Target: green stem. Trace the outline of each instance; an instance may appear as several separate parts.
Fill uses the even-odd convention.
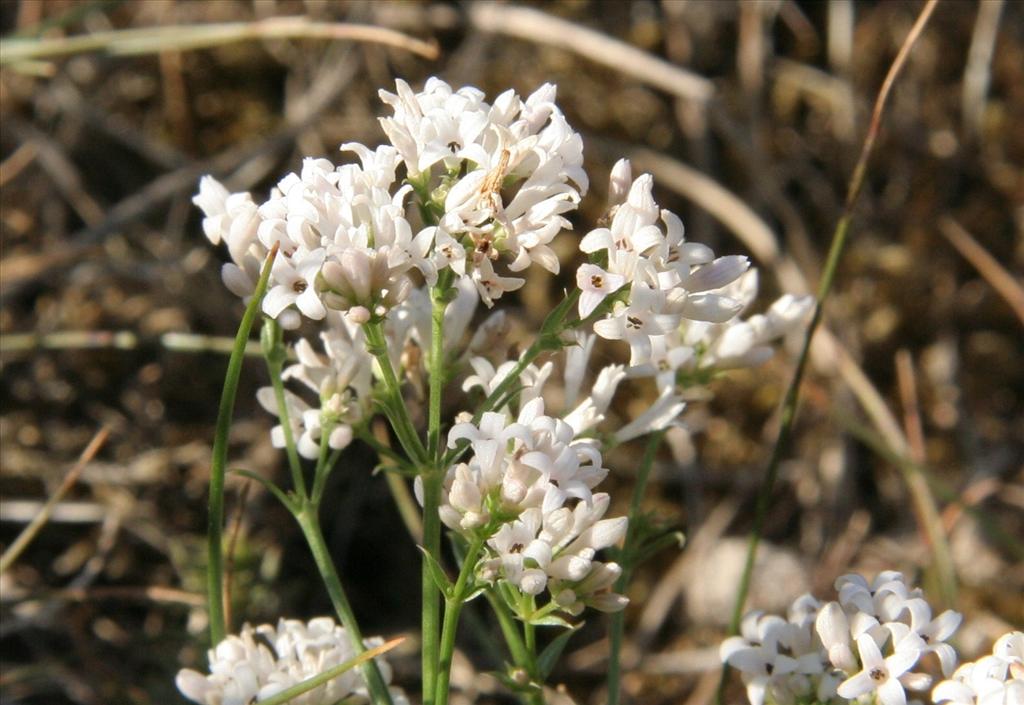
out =
[[[524,639],[526,650],[529,660],[530,667],[529,669],[531,678],[537,678],[536,667],[536,658],[537,654],[536,641],[536,630],[534,625],[529,622],[524,622]]]
[[[424,490],[423,523],[423,546],[428,555],[423,557],[421,572],[422,618],[422,692],[424,705],[429,705],[436,696],[438,702],[447,702],[448,672],[450,668],[450,657],[447,665],[441,661],[440,594],[430,572],[428,557],[441,561],[441,526],[439,511],[445,467],[440,461],[441,412],[445,373],[444,344],[444,314],[447,307],[447,293],[450,287],[451,271],[442,272],[436,287],[431,288],[432,308],[432,320],[429,366],[429,394],[427,462],[420,471]],[[443,629],[448,629],[449,614],[453,612],[449,601]],[[458,620],[458,610],[454,610],[454,619]]]
[[[488,588],[484,594],[498,619],[499,625],[515,666],[528,674],[532,673],[532,659],[514,618],[500,596]],[[544,705],[542,691],[532,691],[521,694],[529,705]]]
[[[488,589],[484,594],[498,619],[499,625],[513,661],[518,666],[525,668],[529,662],[527,651],[514,618],[499,595]]]
[[[439,277],[438,285],[431,289],[432,309],[431,349],[429,359],[429,395],[428,440],[427,448],[429,460],[437,461],[441,452],[440,448],[442,397],[444,389],[445,375],[444,332],[444,317],[448,302],[447,295],[450,288],[449,283],[451,270],[445,270]]]
[[[666,431],[658,431],[650,434],[640,466],[631,501],[628,526],[620,561],[622,572],[615,584],[615,592],[622,594],[625,590],[634,568],[634,558],[637,547],[641,504],[657,452],[664,437]],[[607,678],[607,705],[618,705],[620,696],[621,658],[621,647],[624,634],[625,610],[612,614],[609,629],[610,651]]]
[[[337,453],[330,453],[329,438],[333,427],[325,424],[321,429],[321,434],[317,464],[315,468],[311,498],[314,507],[319,508],[326,483],[326,479],[335,465],[338,455]]]
[[[367,322],[363,327],[366,337],[367,349],[376,359],[382,375],[386,397],[384,409],[399,440],[409,458],[415,463],[422,466],[428,462],[427,454],[411,420],[401,392],[401,386],[390,359],[383,327],[383,321],[378,319]]]
[[[298,454],[287,404],[283,378],[283,365],[286,358],[286,352],[282,337],[283,332],[280,326],[274,319],[265,316],[261,339],[268,372],[274,393],[277,410],[285,441],[285,449],[295,491],[302,497],[308,496],[300,458]]]
[[[222,641],[226,633],[223,584],[223,549],[222,540],[224,508],[224,486],[227,463],[228,440],[236,395],[248,338],[266,290],[273,261],[277,253],[276,244],[268,254],[255,290],[247,306],[236,335],[233,349],[229,361],[220,402],[212,454],[207,538],[208,542],[207,588],[211,643],[215,645]]]
[[[338,617],[348,634],[355,652],[359,654],[366,651],[361,632],[330,555],[320,527],[316,508],[308,500],[303,505],[296,517],[306,539]],[[372,701],[376,705],[392,705],[390,694],[375,661],[371,660],[361,663],[360,668],[367,684]]]
[[[938,0],[929,0],[905,39],[887,74],[875,102],[870,125],[849,183],[843,212],[835,228],[826,262],[818,288],[813,316],[806,332],[794,374],[783,401],[779,430],[758,495],[746,558],[730,621],[729,634],[738,634],[744,606],[749,591],[756,554],[778,473],[779,464],[790,443],[802,379],[805,371],[812,339],[823,316],[823,306],[830,293],[846,243],[854,207],[861,191],[889,92],[909,53],[935,8]],[[723,669],[716,696],[716,704],[722,705],[729,671],[727,664]]]
[[[436,705],[447,705],[452,661],[460,614],[470,587],[469,581],[475,569],[478,555],[483,545],[483,539],[475,539],[468,549],[460,572],[450,597],[446,597],[446,603],[443,628],[440,644],[438,673],[436,679]]]
[[[421,624],[423,645],[422,651],[423,705],[433,705],[436,691],[439,666],[441,621],[440,606],[441,595],[431,575],[427,556],[423,556],[421,572],[422,618]],[[423,514],[423,546],[427,554],[435,560],[441,561],[441,525],[439,512],[443,475],[440,471],[430,470],[422,475],[424,505]]]

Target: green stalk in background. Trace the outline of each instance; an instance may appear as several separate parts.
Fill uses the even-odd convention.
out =
[[[211,644],[215,645],[222,641],[226,633],[223,584],[223,550],[222,539],[224,507],[224,486],[227,463],[228,438],[241,369],[251,329],[258,312],[267,287],[272,265],[278,249],[277,243],[268,253],[253,295],[248,304],[237,332],[233,349],[229,361],[219,408],[212,455],[208,521],[208,554],[207,581]]]
[[[307,500],[296,515],[297,519],[313,555],[314,559],[339,619],[346,630],[357,654],[366,651],[361,632],[332,560],[321,530],[317,508]],[[361,663],[360,668],[367,683],[369,692],[374,705],[392,705],[391,696],[375,661],[371,659]]]
[[[850,180],[843,211],[834,231],[830,248],[816,296],[816,303],[811,321],[806,332],[794,374],[783,401],[779,431],[758,496],[746,559],[730,621],[729,635],[738,634],[744,606],[749,591],[756,554],[782,457],[788,449],[796,414],[800,388],[814,334],[823,316],[823,307],[831,291],[847,240],[851,218],[866,176],[867,165],[880,129],[881,119],[891,87],[933,12],[938,0],[928,0],[907,36],[884,81],[875,103],[868,131]],[[716,696],[716,705],[722,705],[729,669],[726,664],[723,669]]]
[[[650,434],[640,466],[631,501],[628,528],[619,562],[622,572],[614,587],[615,592],[623,594],[631,578],[639,535],[640,506],[645,493],[648,480],[657,452],[666,433],[662,430]],[[610,650],[607,677],[607,705],[618,705],[620,695],[621,649],[624,632],[625,610],[611,614],[609,630]]]

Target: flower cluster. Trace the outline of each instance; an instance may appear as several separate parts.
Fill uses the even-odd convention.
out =
[[[756,611],[745,616],[741,625],[741,636],[727,638],[719,648],[722,660],[741,672],[750,705],[762,705],[767,702],[782,705],[812,698],[823,704],[832,702],[838,680],[827,670],[827,663],[814,631],[814,618],[821,604],[809,595],[804,595],[793,604],[786,619]]]
[[[543,398],[536,397],[524,403],[514,422],[503,412],[485,412],[478,425],[470,421],[456,424],[449,433],[448,446],[455,449],[461,441],[470,441],[471,457],[450,469],[445,480],[440,512],[443,523],[470,539],[486,539],[486,551],[478,572],[484,582],[502,581],[526,595],[537,596],[547,590],[551,598],[548,611],[563,611],[577,616],[586,604],[605,610],[622,609],[626,599],[608,590],[622,572],[617,564],[594,561],[597,551],[615,544],[626,534],[626,518],[603,519],[611,500],[607,494],[591,492],[607,475],[598,445],[593,439],[576,437],[577,431],[565,420],[546,415]]]
[[[248,705],[262,701],[356,657],[351,640],[345,630],[328,616],[305,621],[281,619],[277,625],[244,626],[239,635],[230,635],[209,651],[210,674],[206,675],[190,669],[182,669],[175,680],[179,689],[190,701],[204,705]],[[341,701],[355,705],[369,702],[366,684],[357,667],[289,701],[297,705],[332,705]],[[390,688],[394,705],[408,705],[408,701],[400,689]],[[385,681],[390,681],[390,668],[381,656],[376,661]],[[373,648],[384,643],[379,637],[364,640],[365,648]]]
[[[595,260],[577,269],[577,283],[580,289],[579,310],[581,318],[586,318],[610,295],[622,290],[608,313],[594,324],[594,331],[603,338],[627,341],[631,350],[631,366],[651,362],[654,342],[675,330],[683,319],[721,323],[734,317],[742,307],[739,302],[717,291],[735,281],[749,266],[748,258],[740,256],[717,257],[707,246],[685,241],[682,223],[675,214],[659,208],[653,197],[653,178],[645,173],[632,182],[630,162],[622,160],[613,168],[611,218],[609,226],[592,230],[580,241],[580,249]],[[631,182],[627,192],[622,194],[621,186]],[[658,223],[664,223],[664,233]]]
[[[821,605],[808,595],[796,600],[788,621],[755,613],[745,618],[743,636],[727,639],[720,648],[722,659],[742,672],[751,705],[768,702],[783,705],[813,695],[819,703],[878,702],[884,705],[903,705],[907,702],[905,689],[924,691],[932,684],[929,674],[911,671],[928,654],[935,653],[944,674],[948,676],[956,665],[956,653],[946,642],[959,625],[962,616],[948,609],[933,619],[931,608],[919,589],[910,589],[899,572],[885,571],[870,583],[858,575],[844,575],[837,580],[838,600]]]
[[[335,167],[329,160],[307,158],[299,174],[289,174],[277,184],[269,200],[258,207],[248,193],[232,193],[211,177],[204,177],[194,201],[204,212],[203,230],[214,244],[225,241],[232,259],[221,272],[228,288],[242,297],[252,293],[260,264],[273,245],[280,248],[271,273],[270,287],[262,303],[263,311],[289,329],[299,325],[296,310],[310,319],[322,320],[329,308],[344,312],[355,323],[386,312],[405,299],[413,285],[407,274],[416,267],[429,279],[437,273],[425,257],[431,243],[423,232],[414,238],[405,210],[410,187],[395,188],[399,157],[395,148],[383,146],[374,151],[355,143],[342,145],[342,149],[357,154],[362,163]]]
[[[588,318],[608,297],[613,297],[610,310],[594,324],[594,331],[604,339],[623,340],[631,346],[631,376],[657,376],[660,387],[676,385],[680,374],[700,369],[754,366],[771,356],[768,344],[803,323],[814,299],[784,295],[764,314],[741,320],[737,317],[757,296],[757,279],[745,256],[716,257],[710,247],[685,240],[682,221],[673,213],[659,208],[653,197],[653,178],[645,174],[632,181],[631,164],[623,159],[612,169],[610,225],[590,231],[580,242],[580,249],[592,259],[578,268],[576,279],[580,290],[579,315]]]
[[[414,93],[404,81],[397,81],[397,94],[381,91],[381,99],[395,111],[392,117],[381,118],[381,125],[405,162],[411,183],[442,207],[438,224],[424,232],[434,240],[434,262],[438,269],[449,267],[460,276],[470,276],[488,306],[505,292],[521,287],[524,279],[497,274],[493,263],[503,255],[510,259],[508,269],[516,273],[535,263],[556,274],[560,263],[549,245],[555,235],[571,226],[563,214],[574,209],[589,184],[582,166],[582,142],[555,104],[556,87],[547,83],[524,100],[509,89],[489,105],[479,90],[468,87],[456,91],[438,78],[430,78],[421,93]],[[432,189],[434,173],[439,171],[440,183]]]
[[[587,605],[606,611],[622,609],[627,600],[612,589],[623,571],[616,563],[598,560],[599,552],[623,540],[627,518],[605,518],[611,498],[596,489],[607,474],[601,449],[677,424],[688,388],[706,382],[716,371],[760,363],[771,354],[770,343],[804,322],[811,299],[783,296],[764,313],[742,317],[757,295],[757,278],[745,256],[717,256],[706,246],[685,240],[681,220],[654,202],[652,176],[634,178],[628,160],[613,168],[608,226],[591,231],[578,244],[589,259],[576,273],[578,287],[545,323],[530,360],[508,359],[507,319],[500,310],[473,327],[479,308],[524,285],[523,271],[534,264],[556,274],[560,265],[551,244],[589,187],[582,165],[582,142],[555,103],[555,86],[544,85],[525,98],[509,90],[489,103],[477,88],[454,88],[434,77],[418,93],[403,81],[379,95],[391,113],[380,120],[390,144],[373,149],[353,142],[342,146],[356,161],[337,166],[327,159],[311,158],[277,184],[263,204],[204,176],[194,202],[204,211],[203,229],[213,243],[225,242],[230,259],[221,272],[228,289],[244,298],[253,296],[263,260],[276,250],[261,311],[278,324],[268,327],[267,361],[284,366],[280,332],[314,320],[317,337],[298,339],[280,385],[259,389],[258,401],[284,421],[272,430],[272,444],[283,448],[293,438],[299,456],[317,460],[318,480],[355,436],[363,435],[374,411],[385,411],[410,462],[400,468],[414,476],[422,503],[425,476],[441,485],[440,520],[480,553],[473,563],[473,587],[498,593],[525,622],[562,624],[560,615],[577,616]],[[237,691],[253,698],[280,681],[243,677],[232,663],[259,662],[258,674],[305,659],[310,650],[273,652],[258,642],[262,627],[227,641],[211,652],[214,676],[182,672],[182,691],[210,703]],[[486,407],[457,415],[442,449],[440,414],[398,413],[411,399],[439,399],[424,387],[463,377],[463,392],[490,400]],[[660,392],[652,404],[610,434],[599,430],[622,383],[655,377]],[[767,621],[749,628],[793,654],[806,681],[823,671],[808,671],[813,637],[777,636]],[[629,364],[612,363],[593,371],[590,362],[598,339],[625,340],[631,349]],[[563,376],[561,394],[544,392],[559,363]],[[429,417],[428,443],[420,443],[415,419]],[[442,310],[444,342],[433,345]],[[539,350],[558,354],[538,363]]]
[[[995,642],[991,654],[973,662],[964,663],[953,674],[952,678],[939,683],[932,692],[932,699],[936,704],[949,703],[956,705],[1024,705],[1024,632],[1017,631],[1005,634]]]
[[[319,404],[312,406],[295,393],[285,389],[285,403],[299,455],[311,459],[317,458],[321,439],[326,429],[328,446],[336,451],[347,447],[353,438],[353,426],[361,423],[370,412],[372,387],[371,362],[360,329],[335,312],[328,312],[320,338],[324,354],[320,356],[308,339],[300,338],[293,347],[297,362],[284,370],[282,376],[285,381],[294,380],[316,395]],[[257,399],[268,412],[278,415],[277,401],[272,386],[258,389]],[[279,425],[271,431],[273,447],[284,448],[286,443],[283,427]]]

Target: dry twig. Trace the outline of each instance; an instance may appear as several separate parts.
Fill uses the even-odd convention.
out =
[[[71,468],[59,486],[30,523],[25,527],[14,541],[0,556],[0,574],[4,573],[14,562],[27,547],[47,522],[55,507],[74,485],[86,464],[92,460],[105,442],[109,434],[109,428],[103,427],[95,435],[83,451],[75,465]]]
[[[49,39],[11,39],[0,41],[0,65],[94,51],[103,51],[115,55],[132,55],[203,49],[244,41],[276,39],[315,39],[342,40],[380,44],[408,51],[432,60],[439,56],[436,44],[414,38],[391,29],[369,25],[315,22],[306,16],[275,17],[249,22],[144,27]]]
[[[951,217],[946,216],[939,220],[939,231],[982,276],[1011,307],[1018,318],[1024,325],[1024,286],[1000,265],[998,261],[979,244],[964,227]]]
[[[678,97],[706,104],[714,95],[714,85],[705,78],[670,63],[619,40],[531,8],[486,2],[472,3],[469,8],[469,20],[476,28],[486,32],[502,34],[541,44],[564,48],[597,63],[611,68]]]

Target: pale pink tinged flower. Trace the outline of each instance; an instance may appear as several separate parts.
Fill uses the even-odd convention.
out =
[[[837,689],[838,695],[851,700],[876,690],[881,705],[906,705],[906,694],[899,678],[916,663],[921,651],[910,642],[901,647],[902,642],[897,644],[892,655],[884,659],[878,646],[870,635],[863,634],[856,638],[862,667],[862,671],[845,680]]]
[[[624,276],[608,272],[593,264],[584,264],[579,267],[576,278],[577,286],[581,289],[581,293],[578,304],[579,315],[581,319],[586,318],[595,310],[608,295],[615,292],[627,282]]]

